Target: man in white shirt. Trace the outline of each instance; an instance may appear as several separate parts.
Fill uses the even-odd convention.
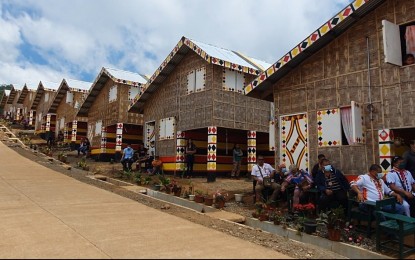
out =
[[[270,198],[270,202],[275,202],[276,199],[279,193],[280,193],[281,185],[274,182],[274,176],[276,172],[276,170],[269,164],[268,163],[264,163],[264,158],[261,154],[257,158],[257,164],[252,167],[251,175],[256,183],[255,189],[256,195],[256,201],[260,200],[260,202],[262,197],[261,195],[264,188],[265,188],[264,183],[264,177],[267,178],[269,177],[271,181],[271,186],[266,188],[270,188],[274,191],[273,192]]]
[[[395,206],[395,211],[393,211],[391,205],[384,206],[382,209],[383,211],[405,215],[405,210],[402,204],[403,200],[401,196],[393,191],[388,187],[386,185],[382,179],[384,175],[380,166],[374,163],[369,169],[369,173],[362,175],[358,176],[358,178],[350,183],[351,189],[357,193],[357,199],[359,202],[370,201],[375,201],[384,199],[384,195],[392,196],[395,197],[398,203]],[[367,211],[365,204],[361,203],[359,208],[363,211]]]

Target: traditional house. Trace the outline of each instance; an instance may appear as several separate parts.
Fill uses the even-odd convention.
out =
[[[88,82],[69,79],[63,79],[48,111],[49,114],[57,114],[55,134],[57,136],[60,130],[64,135],[64,142],[67,143],[79,144],[82,138],[87,136],[87,117],[77,117],[76,115],[82,103],[88,94],[92,83]]]
[[[22,105],[17,103],[20,95],[23,88],[24,84],[13,84],[11,87],[10,93],[6,103],[5,110],[5,111],[9,113],[10,117],[10,119],[12,119],[16,121],[20,121],[21,120],[22,110]]]
[[[0,101],[0,107],[3,111],[3,116],[5,119],[6,115],[6,111],[7,112],[5,108],[6,106],[7,101],[10,94],[11,90],[4,90],[2,97]]]
[[[369,166],[374,163],[380,164],[384,171],[389,171],[391,163],[391,156],[402,151],[397,151],[396,146],[415,138],[415,65],[403,65],[403,58],[409,54],[415,55],[415,6],[413,0],[355,0],[306,38],[244,88],[246,95],[275,102],[276,129],[276,143],[278,160],[290,164],[295,163],[306,169],[311,167],[317,160],[317,155],[323,153],[332,161],[335,166],[352,175],[367,172]]]
[[[22,104],[22,120],[23,118],[27,120],[30,127],[34,127],[33,115],[33,111],[31,109],[32,102],[33,102],[36,95],[38,84],[32,83],[26,83],[23,88],[21,94],[19,95],[18,104]]]
[[[88,128],[87,135],[92,145],[91,155],[99,158],[102,160],[107,160],[114,157],[115,153],[119,154],[128,143],[132,143],[134,148],[137,149],[137,143],[142,141],[142,126],[143,122],[142,115],[128,112],[128,106],[130,102],[140,90],[141,85],[147,83],[147,77],[136,73],[114,69],[106,68],[102,68],[96,79],[92,85],[88,95],[82,104],[77,114],[77,117],[88,117]]]
[[[272,103],[267,101],[263,101],[243,95],[243,86],[253,80],[269,64],[249,57],[237,52],[199,42],[183,37],[173,49],[130,105],[130,111],[144,114],[145,130],[145,145],[162,159],[165,171],[175,172],[184,170],[184,155],[186,139],[192,139],[198,149],[195,159],[194,171],[200,174],[213,173],[208,176],[215,176],[216,173],[229,174],[232,168],[232,149],[234,144],[240,144],[244,152],[243,171],[249,170],[256,161],[256,153],[266,154],[273,163],[273,146],[269,147],[269,122]]]
[[[40,134],[42,138],[46,138],[46,133],[54,133],[55,131],[56,118],[56,114],[48,113],[49,108],[53,100],[57,90],[59,87],[59,83],[50,82],[44,81],[40,81],[36,93],[35,97],[31,105],[32,117],[35,118],[35,133]]]

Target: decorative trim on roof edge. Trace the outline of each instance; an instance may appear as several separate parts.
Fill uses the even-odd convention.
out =
[[[333,17],[296,46],[271,66],[260,74],[259,76],[244,88],[245,96],[257,87],[269,77],[272,75],[298,55],[309,47],[321,37],[326,34],[330,31],[337,25],[352,14],[370,0],[356,0],[350,4]]]

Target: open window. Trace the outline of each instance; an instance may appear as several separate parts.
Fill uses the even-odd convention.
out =
[[[364,124],[362,106],[356,102],[352,101],[350,106],[317,111],[317,117],[318,147],[331,147],[345,145],[353,145],[365,143],[364,132]]]
[[[194,70],[190,71],[187,76],[187,94],[196,93],[194,92],[199,92],[205,89],[205,85],[206,71],[205,67],[201,67],[201,68]]]
[[[397,25],[393,23],[386,20],[382,20],[385,60],[385,62],[399,66],[415,64],[415,22],[413,22],[401,25]]]
[[[245,84],[245,77],[244,73],[230,69],[226,68],[224,68],[223,73],[223,89],[225,90],[232,91],[240,93],[243,93],[243,89]]]
[[[170,118],[165,118],[160,120],[159,123],[159,140],[169,140],[174,139],[175,133],[175,118],[173,117],[168,117]]]

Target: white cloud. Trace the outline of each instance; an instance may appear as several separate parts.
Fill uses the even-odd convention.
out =
[[[294,1],[274,0],[213,0],[209,1],[165,0],[146,1],[142,0],[133,0],[113,1],[109,0],[91,1],[74,0],[70,1],[24,0],[16,0],[3,3],[0,0],[0,27],[3,31],[0,35],[0,51],[0,61],[1,65],[6,65],[8,72],[0,71],[0,83],[14,82],[14,74],[24,77],[37,77],[48,80],[67,74],[74,78],[79,78],[86,73],[93,76],[81,79],[93,81],[102,66],[106,66],[140,72],[151,75],[183,35],[196,40],[229,49],[240,51],[247,55],[273,63],[279,58],[350,2],[350,0],[298,0]],[[44,66],[38,65],[32,60],[22,59],[18,52],[24,39],[48,64]]]

